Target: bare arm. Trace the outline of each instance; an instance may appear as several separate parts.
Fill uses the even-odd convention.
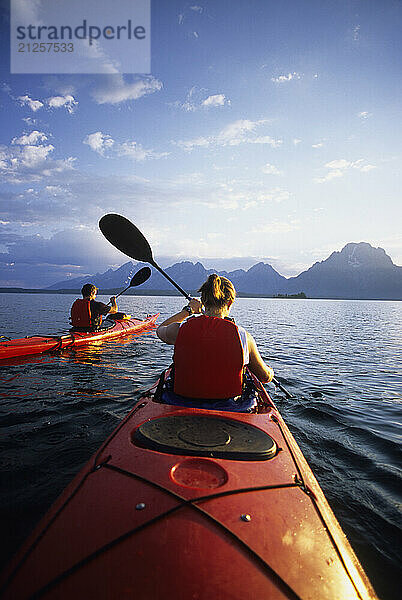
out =
[[[271,382],[274,376],[274,372],[272,368],[267,365],[262,358],[260,354],[255,341],[253,337],[247,332],[248,345],[249,351],[249,364],[248,366],[251,372],[263,383]]]
[[[175,322],[167,325],[162,325],[164,324],[159,325],[156,331],[157,336],[164,342],[171,345],[175,344],[179,329],[180,322]],[[188,315],[187,311],[181,320],[184,320]],[[181,315],[179,314],[174,316]]]
[[[189,316],[189,312],[183,309],[183,310],[167,319],[162,323],[158,327],[156,331],[157,336],[164,342],[171,345],[175,344],[181,321],[182,322]],[[201,312],[201,303],[198,299],[192,298],[189,303],[189,307],[190,306],[194,314]]]
[[[99,315],[105,316],[109,314],[113,314],[117,312],[117,306],[115,297],[111,297],[110,300],[112,306],[109,306],[109,305],[97,300],[92,300],[90,301],[95,303],[94,305]]]
[[[108,314],[115,314],[118,310],[117,304],[116,301],[116,297],[114,296],[110,297],[111,307]]]

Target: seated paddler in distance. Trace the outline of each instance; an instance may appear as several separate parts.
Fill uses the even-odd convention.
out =
[[[82,299],[76,299],[71,308],[71,324],[75,329],[84,330],[95,330],[99,329],[102,323],[103,316],[117,313],[118,309],[115,295],[110,298],[110,306],[99,301],[95,300],[98,290],[96,286],[90,283],[88,283],[83,286],[81,291],[82,295]]]
[[[172,392],[177,396],[189,399],[203,400],[208,407],[208,401],[218,401],[215,408],[252,412],[249,400],[245,400],[247,406],[241,408],[246,366],[263,383],[270,382],[274,376],[274,370],[265,363],[260,354],[255,341],[251,334],[229,317],[230,310],[236,297],[236,292],[231,280],[213,273],[200,288],[201,299],[194,298],[178,313],[165,320],[157,329],[157,336],[164,342],[174,346]]]

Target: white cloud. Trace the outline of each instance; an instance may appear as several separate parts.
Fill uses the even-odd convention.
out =
[[[293,140],[293,144],[296,146],[302,142],[302,140],[298,138],[294,138]]]
[[[102,45],[99,40],[92,40],[90,44],[84,47],[82,45],[79,49],[79,53],[84,59],[89,60],[95,65],[99,73],[105,75],[115,75],[120,73],[121,64],[119,60],[110,56]]]
[[[199,202],[213,209],[238,210],[246,211],[253,210],[266,204],[279,203],[289,200],[290,194],[287,190],[277,187],[270,190],[266,190],[264,185],[257,186],[255,182],[240,182],[235,181],[219,185],[212,194],[210,200],[205,194]]]
[[[367,164],[360,167],[354,166],[354,168],[358,168],[361,172],[368,172],[377,168],[375,165]]]
[[[37,120],[30,117],[24,117],[22,120],[28,125],[34,126],[37,122]]]
[[[223,106],[226,104],[230,105],[230,100],[228,100],[224,94],[215,94],[217,95],[212,95],[207,98],[202,102],[202,106],[205,107],[216,107]]]
[[[268,163],[262,167],[262,172],[266,174],[277,175],[281,175],[284,173],[277,169],[277,167],[269,163]]]
[[[167,156],[169,153],[158,153],[148,149],[143,148],[137,141],[128,141],[121,143],[117,143],[110,136],[99,131],[94,133],[87,135],[83,142],[92,148],[91,149],[99,154],[99,155],[104,156],[106,151],[112,149],[117,156],[126,156],[136,161],[143,161],[150,158],[155,159],[161,158]]]
[[[279,139],[275,139],[269,136],[260,136],[253,139],[246,140],[250,143],[259,144],[267,144],[274,148],[276,148],[282,145],[283,141]]]
[[[223,146],[237,146],[244,143],[268,144],[274,147],[278,147],[282,142],[282,140],[276,140],[268,136],[256,136],[256,130],[268,122],[267,118],[256,121],[241,119],[231,123],[222,129],[217,135],[213,136],[201,137],[190,140],[180,141],[176,143],[185,150],[190,151],[196,147]]]
[[[330,171],[324,176],[319,178],[315,178],[313,182],[319,183],[323,183],[339,177],[342,177],[344,175],[344,171],[338,169],[334,169]]]
[[[54,151],[54,145],[44,143],[49,139],[43,132],[34,131],[29,134],[25,134],[18,138],[13,139],[10,147],[3,146],[0,150],[0,174],[5,181],[12,183],[22,183],[34,181],[39,181],[45,177],[72,170],[75,158],[70,157],[66,159],[56,160],[50,158],[50,154]]]
[[[163,86],[160,81],[151,76],[138,79],[131,83],[127,83],[124,79],[122,75],[117,74],[103,77],[100,85],[92,91],[91,95],[98,104],[117,104],[131,100],[136,100],[144,96],[161,90]]]
[[[337,178],[344,176],[347,171],[351,169],[355,169],[363,173],[365,173],[377,168],[376,166],[368,163],[363,159],[359,159],[355,161],[349,161],[345,159],[338,159],[329,162],[325,164],[325,167],[330,170],[323,177],[315,178],[313,182],[319,183],[323,183],[331,180]]]
[[[113,146],[114,142],[110,135],[103,133],[99,131],[94,133],[87,135],[83,142],[84,144],[89,145],[92,150],[96,152],[102,156],[104,155],[105,151]]]
[[[240,119],[226,126],[218,135],[218,143],[221,145],[238,145],[244,141],[259,125],[268,122],[265,120],[253,121],[246,119]]]
[[[157,159],[162,158],[168,156],[169,153],[157,153],[152,150],[145,149],[138,143],[134,141],[126,142],[119,145],[118,150],[118,156],[127,156],[132,159],[136,161],[143,161],[147,159]]]
[[[367,119],[373,115],[367,111],[360,111],[357,116],[360,118],[364,120]]]
[[[25,134],[18,138],[13,138],[11,143],[14,145],[36,145],[41,142],[47,140],[48,138],[44,133],[35,130],[29,134]]]
[[[199,107],[200,101],[198,97],[202,92],[204,90],[198,90],[197,86],[193,86],[187,93],[185,101],[183,102],[176,101],[173,106],[180,108],[188,112],[194,112]]]
[[[13,160],[17,164],[22,167],[30,168],[35,167],[44,163],[46,159],[50,152],[54,151],[54,146],[50,144],[45,146],[41,145],[36,146],[26,145],[22,147],[20,153]]]
[[[315,149],[323,147],[324,143],[323,145],[323,142],[319,142],[317,143],[312,145],[312,148],[316,148]]]
[[[363,172],[367,172],[371,170],[376,168],[376,166],[366,163],[365,159],[359,159],[355,161],[348,161],[344,159],[340,159],[326,163],[325,167],[332,169],[345,169],[352,168],[357,169]]]
[[[288,191],[278,187],[276,187],[269,191],[268,193],[264,194],[264,201],[268,201],[272,202],[279,203],[289,200],[291,195]]]
[[[11,88],[9,84],[3,82],[1,85],[1,87],[2,91],[12,97]]]
[[[330,169],[345,169],[351,166],[351,162],[344,159],[339,159],[326,163],[325,166],[326,167]]]
[[[79,77],[74,79],[69,77],[67,78],[62,75],[48,75],[43,78],[44,87],[49,90],[52,95],[66,96],[67,95],[74,95],[78,87],[85,83]]]
[[[192,150],[196,147],[223,146],[237,146],[244,143],[267,144],[277,148],[282,142],[282,140],[276,140],[268,136],[257,136],[255,131],[268,122],[267,118],[256,121],[241,119],[231,123],[225,127],[215,136],[200,137],[190,140],[180,141],[176,144],[188,151]]]
[[[49,194],[53,196],[59,196],[66,197],[67,195],[71,195],[71,193],[65,188],[60,185],[47,185],[49,186],[45,186],[44,191]]]
[[[191,140],[177,142],[177,146],[178,145],[182,148],[187,151],[191,151],[196,147],[208,147],[211,143],[212,145],[212,138],[199,137]]]
[[[75,99],[71,94],[68,94],[64,96],[55,96],[48,98],[47,103],[50,108],[56,108],[65,107],[67,111],[71,114],[73,113],[78,103]]]
[[[358,41],[360,38],[360,31],[361,27],[360,25],[356,25],[353,30],[353,39],[354,41]]]
[[[294,73],[289,73],[286,75],[279,75],[281,76],[271,78],[271,81],[275,83],[281,83],[288,82],[292,80],[297,80],[301,79],[302,75],[296,72],[292,72]]]
[[[198,88],[197,86],[193,86],[188,92],[184,102],[177,101],[172,104],[173,107],[179,108],[187,112],[194,112],[203,109],[215,108],[225,106],[230,106],[231,102],[223,93],[219,94],[211,95],[205,98],[205,94],[206,90],[202,88]]]
[[[23,96],[19,96],[17,99],[21,105],[22,106],[26,105],[34,112],[35,112],[44,106],[44,105],[41,101],[32,99],[27,95]]]
[[[8,159],[7,153],[5,150],[5,148],[0,146],[0,171],[6,169],[7,165],[7,157]]]

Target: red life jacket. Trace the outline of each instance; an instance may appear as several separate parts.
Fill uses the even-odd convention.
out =
[[[218,399],[236,396],[242,394],[243,370],[245,359],[243,347],[238,328],[233,322],[220,318],[202,315],[190,318],[180,326],[175,344],[174,357],[174,392],[180,395],[193,398]]]
[[[86,328],[92,327],[92,322],[90,305],[90,301],[85,299],[76,299],[71,308],[71,323],[73,327]]]

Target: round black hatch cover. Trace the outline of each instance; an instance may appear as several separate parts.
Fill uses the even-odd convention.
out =
[[[133,432],[132,439],[133,443],[154,450],[171,454],[198,456],[207,456],[235,460],[266,460],[275,456],[277,449],[275,441],[265,432],[250,424],[228,418],[191,415],[176,415],[152,419],[142,424]]]

